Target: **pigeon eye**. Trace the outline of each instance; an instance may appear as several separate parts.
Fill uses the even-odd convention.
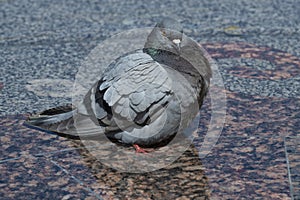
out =
[[[164,30],[162,30],[162,35],[165,36],[166,36],[166,31]]]

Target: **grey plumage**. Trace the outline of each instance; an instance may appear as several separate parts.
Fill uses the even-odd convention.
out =
[[[143,146],[151,146],[173,137],[176,133],[182,131],[193,119],[201,106],[208,89],[212,73],[208,62],[198,44],[183,34],[181,25],[177,21],[170,19],[166,19],[156,25],[148,37],[143,50],[138,50],[125,55],[107,67],[100,80],[93,85],[77,108],[67,108],[61,107],[44,112],[36,117],[30,117],[25,124],[54,132],[64,136],[77,137],[84,139],[95,139],[104,134],[109,138],[128,144],[137,144]]]

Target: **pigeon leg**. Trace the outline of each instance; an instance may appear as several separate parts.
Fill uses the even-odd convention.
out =
[[[135,144],[133,144],[134,147],[136,151],[136,153],[148,153],[152,151],[149,151],[140,147],[139,145]]]

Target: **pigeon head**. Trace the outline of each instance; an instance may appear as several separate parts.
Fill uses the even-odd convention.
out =
[[[179,45],[182,39],[183,29],[181,25],[178,21],[175,20],[170,18],[167,18],[157,24],[156,27],[163,38],[167,39],[177,45]]]
[[[167,51],[175,54],[178,55],[180,54],[180,44],[182,40],[183,30],[181,24],[177,21],[173,19],[169,18],[165,18],[165,19],[158,23],[156,25],[152,31],[149,35],[145,44],[144,48],[149,55],[157,53],[161,51]]]

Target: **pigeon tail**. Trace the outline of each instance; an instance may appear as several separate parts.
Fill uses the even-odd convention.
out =
[[[77,109],[70,105],[62,106],[44,111],[38,115],[28,118],[24,123],[25,126],[38,130],[72,139],[86,139],[93,140],[103,138],[100,136],[105,134],[105,127],[101,127],[95,122],[91,116],[80,114]]]
[[[57,114],[56,115],[52,115],[44,116],[42,115],[30,117],[25,123],[29,125],[41,127],[46,126],[52,125],[69,119],[72,118],[72,117],[74,113],[73,111],[69,111],[69,112]]]
[[[55,108],[49,109],[44,111],[38,115],[33,116],[28,118],[24,123],[25,126],[42,131],[49,133],[56,134],[66,137],[69,137],[74,139],[78,139],[79,136],[75,133],[76,132],[69,134],[71,133],[64,134],[59,132],[58,130],[62,123],[63,124],[71,124],[73,121],[73,117],[75,113],[76,110],[70,105],[66,105],[68,106],[62,106]]]

